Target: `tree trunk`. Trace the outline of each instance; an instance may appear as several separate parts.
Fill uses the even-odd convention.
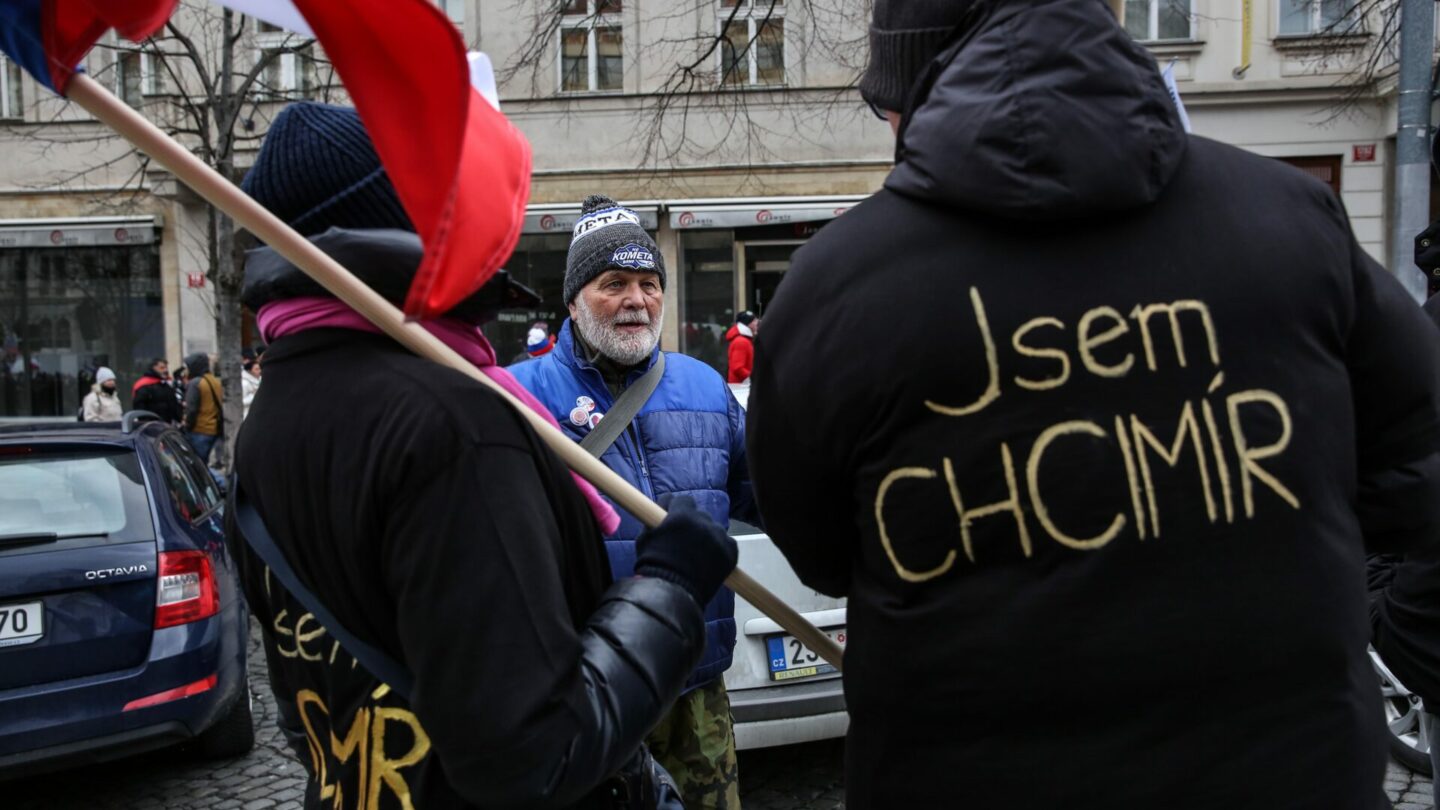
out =
[[[242,404],[243,388],[241,378],[242,341],[240,292],[243,276],[242,258],[236,255],[234,222],[228,217],[215,211],[216,222],[217,264],[214,275],[214,298],[216,310],[217,353],[218,360],[215,372],[221,379],[224,392],[225,452],[215,461],[228,473],[232,468],[234,440],[242,419]]]

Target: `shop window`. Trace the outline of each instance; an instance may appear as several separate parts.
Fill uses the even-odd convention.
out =
[[[164,326],[158,245],[33,248],[0,248],[0,418],[73,417],[89,388],[95,368],[103,365],[113,368],[125,393],[152,359],[164,353]]]
[[[18,119],[23,117],[22,72],[19,65],[0,55],[0,119]]]
[[[681,232],[680,290],[681,294],[680,351],[710,365],[723,375],[726,371],[727,351],[724,334],[734,320],[735,285],[734,234],[731,230],[703,230]]]
[[[1329,186],[1338,197],[1341,190],[1341,170],[1343,163],[1343,156],[1334,155],[1330,156],[1308,156],[1280,158],[1281,161],[1289,164],[1309,174]]]
[[[1331,33],[1337,34],[1352,33],[1357,0],[1279,0],[1279,36],[1310,36]]]
[[[1124,8],[1124,28],[1135,40],[1145,42],[1175,40],[1189,40],[1193,38],[1191,0],[1126,0]]]
[[[620,0],[565,0],[559,33],[559,87],[561,92],[575,93],[588,92],[610,92],[623,90],[623,33],[619,13],[622,7]]]
[[[783,0],[720,0],[719,20],[720,52],[720,80],[722,85],[735,86],[782,85],[785,81],[785,8]]]

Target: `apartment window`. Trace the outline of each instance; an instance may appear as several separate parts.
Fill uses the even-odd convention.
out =
[[[313,97],[318,87],[318,70],[312,44],[298,49],[294,47],[300,40],[293,35],[284,34],[280,37],[263,39],[257,58],[267,60],[261,75],[262,94],[272,98]]]
[[[142,101],[143,72],[142,63],[142,54],[136,51],[121,51],[116,54],[115,71],[116,93],[123,101],[133,107],[139,107]]]
[[[1297,36],[1347,32],[1350,26],[1349,19],[1355,10],[1356,0],[1279,0],[1279,35],[1284,36]]]
[[[1124,10],[1124,25],[1128,33],[1137,41],[1192,40],[1190,0],[1126,0]]]
[[[719,26],[721,39],[720,58],[721,84],[734,86],[755,85],[779,85],[785,82],[784,13],[785,9],[783,0],[720,0]]]
[[[15,119],[23,117],[22,94],[22,73],[19,65],[0,55],[0,119]]]
[[[560,30],[560,73],[559,84],[561,92],[623,91],[623,33],[618,13],[622,7],[621,0],[565,0]]]

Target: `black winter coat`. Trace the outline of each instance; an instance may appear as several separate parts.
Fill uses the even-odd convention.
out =
[[[1402,555],[1385,555],[1371,559],[1373,644],[1395,676],[1409,689],[1423,697],[1430,713],[1440,713],[1440,549],[1433,548]],[[1432,296],[1423,308],[1433,323],[1440,327],[1440,296]]]
[[[798,252],[759,333],[747,428],[754,485],[768,531],[807,585],[848,598],[846,807],[1283,808],[1382,808],[1385,757],[1378,689],[1366,655],[1365,546],[1410,550],[1440,539],[1440,361],[1432,327],[1395,281],[1357,246],[1340,203],[1326,187],[1285,164],[1183,133],[1152,58],[1126,35],[1099,0],[982,0],[913,93],[886,188],[827,227]],[[877,322],[910,332],[876,341]]]
[[[630,758],[676,697],[704,647],[701,609],[685,591],[661,580],[634,578],[611,584],[601,539],[587,504],[563,464],[508,405],[471,378],[421,359],[381,335],[323,327],[280,338],[266,350],[265,382],[237,439],[236,476],[298,576],[350,631],[401,662],[416,678],[411,702],[397,696],[358,665],[279,584],[229,527],[248,601],[262,627],[273,688],[293,747],[310,773],[308,808],[607,807],[608,790],[591,791]]]
[[[182,420],[183,414],[175,389],[169,382],[155,382],[138,388],[133,396],[132,407],[136,410],[149,410],[168,423],[177,424]]]

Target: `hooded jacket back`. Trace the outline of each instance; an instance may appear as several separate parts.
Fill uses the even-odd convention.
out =
[[[1394,280],[1361,251],[1332,192],[1289,166],[1183,133],[1152,59],[1123,32],[1098,0],[981,1],[916,89],[886,187],[802,247],[769,310],[758,346],[747,425],[752,473],[768,531],[807,584],[849,598],[847,807],[1014,806],[1225,808],[1382,808],[1384,756],[1379,695],[1366,655],[1364,539],[1381,548],[1416,547],[1439,537],[1440,368],[1432,328]],[[866,326],[879,320],[915,330],[880,342]]]

